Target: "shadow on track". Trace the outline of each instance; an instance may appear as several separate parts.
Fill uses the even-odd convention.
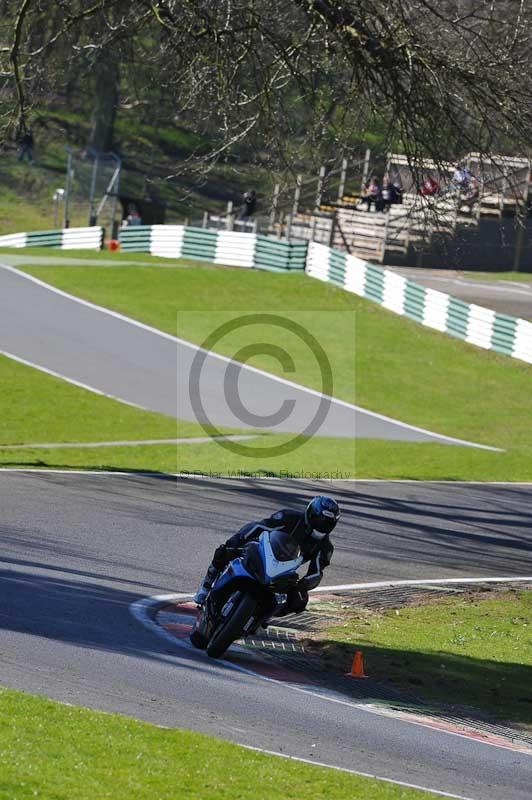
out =
[[[39,662],[39,639],[51,640],[93,651],[102,651],[171,664],[175,663],[178,670],[191,669],[196,674],[206,671],[212,673],[213,662],[208,662],[194,653],[172,645],[143,628],[130,614],[128,605],[139,599],[139,595],[129,591],[103,585],[90,580],[45,575],[28,569],[14,571],[3,569],[0,573],[0,595],[3,599],[0,608],[0,631],[10,631],[35,637],[36,664]],[[226,680],[237,680],[237,676],[229,673]],[[35,564],[41,570],[50,570],[49,566]]]
[[[174,526],[178,534],[185,538],[189,529],[195,528],[198,537],[217,538],[216,544],[236,531],[248,520],[259,519],[279,507],[303,508],[313,494],[328,492],[335,494],[342,509],[341,522],[334,534],[335,549],[346,557],[334,561],[335,568],[342,560],[347,566],[339,570],[342,582],[378,579],[385,573],[400,578],[416,564],[419,577],[433,577],[437,575],[532,575],[532,487],[422,483],[336,483],[250,478],[234,480],[133,473],[124,476],[80,475],[76,476],[41,472],[27,475],[31,479],[68,490],[74,480],[113,513],[118,512],[125,517],[141,514],[143,519]],[[208,559],[215,545],[214,541],[209,547]],[[138,498],[148,498],[150,503],[142,502]]]

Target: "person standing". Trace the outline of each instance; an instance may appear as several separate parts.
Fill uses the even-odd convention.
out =
[[[367,210],[371,211],[371,205],[374,204],[376,211],[382,211],[382,195],[380,186],[376,178],[372,177],[366,186],[362,195],[359,200],[359,205],[367,205]]]
[[[255,190],[247,190],[243,195],[243,203],[240,216],[240,219],[248,219],[252,216],[256,209],[256,205],[257,199]]]
[[[31,127],[19,138],[19,147],[17,155],[18,161],[22,161],[25,155],[27,155],[29,165],[34,163],[33,158],[34,139]]]

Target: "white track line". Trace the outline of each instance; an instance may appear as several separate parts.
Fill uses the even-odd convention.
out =
[[[141,625],[173,645],[194,653],[199,658],[214,668],[219,665],[263,681],[269,682],[312,697],[352,708],[360,712],[380,716],[384,714],[377,708],[348,701],[341,693],[329,690],[314,691],[300,685],[287,683],[274,678],[268,677],[240,665],[218,658],[214,663],[206,654],[192,646],[190,642],[177,638],[156,623],[152,617],[158,607],[176,600],[192,598],[192,593],[177,593],[160,595],[144,598],[134,602],[129,605],[130,612]],[[461,738],[473,743],[515,752],[515,748],[510,745],[475,739],[466,734],[436,728],[425,722],[411,719],[398,718],[405,724],[418,726],[450,736]],[[436,791],[427,787],[416,787],[423,788],[427,791]],[[379,779],[379,776],[371,776]]]
[[[320,398],[325,398],[331,403],[355,410],[377,419],[396,425],[403,428],[428,435],[443,442],[496,452],[505,452],[500,448],[494,447],[436,433],[423,428],[406,423],[339,399],[324,394],[318,391],[249,365],[242,363],[241,368]],[[229,363],[235,363],[233,359],[215,352],[207,350],[191,342],[172,335],[120,313],[83,299],[59,289],[20,270],[0,262],[0,267],[63,297],[92,309],[108,315],[188,348],[202,352],[213,358]]]
[[[446,585],[470,583],[470,584],[489,583],[518,582],[532,582],[532,576],[506,576],[502,577],[474,577],[431,579],[415,579],[392,581],[382,581],[367,583],[357,583],[317,587],[310,592],[322,592],[361,589],[384,588],[390,588],[406,586],[429,585]]]
[[[262,680],[282,686],[286,688],[288,684],[273,678],[266,677],[231,662],[219,658],[213,663],[207,656],[187,642],[179,639],[154,622],[150,613],[163,604],[182,599],[189,599],[193,596],[188,593],[176,593],[144,598],[131,604],[129,608],[131,613],[139,623],[160,637],[173,644],[194,653],[199,657],[204,659],[214,667],[218,664]],[[465,796],[448,793],[435,789],[358,771],[310,760],[240,743],[240,746],[250,750],[314,765],[319,767],[332,769],[397,785],[430,792],[443,797],[454,798],[458,800],[474,800]],[[290,689],[306,694],[346,705],[366,713],[379,713],[373,711],[365,706],[361,706],[295,686],[291,684]],[[471,741],[468,737],[438,729],[438,732],[467,738]],[[421,725],[421,723],[409,720],[401,720],[407,724]]]
[[[300,762],[323,768],[329,769],[362,777],[375,779],[381,781],[409,788],[430,792],[436,795],[457,800],[474,800],[466,796],[449,793],[439,790],[431,789],[415,784],[405,782],[355,770],[336,766],[304,758],[290,755],[248,745],[239,745],[249,750],[263,753],[292,761]]]
[[[44,366],[30,361],[4,350],[0,350],[1,355],[25,365],[36,369],[56,378],[60,379],[75,386],[99,395],[128,405],[144,411],[154,412],[148,408],[115,395],[107,393],[87,384],[80,382],[65,375],[52,370]]]
[[[110,476],[131,478],[140,476],[153,477],[154,475],[194,480],[201,479],[245,481],[253,480],[268,481],[318,483],[323,482],[328,483],[377,484],[404,484],[423,487],[428,485],[461,486],[483,487],[490,486],[517,487],[532,487],[532,481],[486,481],[464,480],[448,480],[428,479],[430,480],[371,478],[330,478],[308,477],[304,478],[285,476],[264,476],[209,474],[196,472],[184,473],[177,472],[173,473],[161,471],[111,470],[40,468],[29,467],[0,467],[0,472],[18,472],[53,474]]]
[[[258,437],[255,435],[228,435],[203,436],[160,439],[130,440],[101,441],[93,442],[78,442],[44,443],[16,444],[6,445],[0,443],[0,450],[46,449],[121,447],[158,445],[189,444],[198,444],[209,443],[213,441],[239,441],[252,439]]]

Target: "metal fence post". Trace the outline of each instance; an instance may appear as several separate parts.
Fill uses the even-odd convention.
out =
[[[348,160],[344,158],[342,161],[340,180],[338,191],[338,200],[341,201],[343,197],[345,190],[345,185],[346,181],[347,173]]]
[[[94,213],[94,201],[96,185],[96,182],[99,164],[99,156],[96,154],[94,159],[91,182],[89,202],[89,212],[88,225],[92,226],[96,224],[96,216]]]
[[[281,212],[277,229],[276,234],[277,239],[281,239],[282,237],[284,221],[284,214],[285,213]]]
[[[361,187],[361,191],[363,191],[365,187],[367,180],[369,172],[370,157],[371,153],[370,148],[367,148],[365,153],[362,178]]]
[[[302,181],[302,174],[298,174],[296,180],[296,186],[294,194],[294,198],[292,214],[297,216],[301,191]]]
[[[269,228],[273,229],[276,221],[280,190],[280,183],[275,183],[270,216],[269,223]]]
[[[316,204],[315,206],[316,210],[319,210],[321,205],[324,187],[326,169],[325,166],[321,166],[320,169],[318,179],[316,200]]]
[[[119,196],[119,191],[121,168],[121,161],[117,156],[117,164],[116,179],[113,188],[113,193],[111,205],[111,239],[117,239],[118,237],[119,224],[117,223],[116,216],[117,203]]]
[[[386,216],[383,234],[382,243],[381,248],[382,246],[381,255],[381,262],[384,261],[385,254],[388,241],[390,214],[389,209],[384,216]]]
[[[67,171],[65,185],[65,190],[63,212],[63,228],[69,228],[69,202],[71,190],[72,178],[72,152],[69,147],[67,150]]]
[[[519,223],[519,228],[517,232],[513,266],[513,271],[519,271],[522,254],[524,247],[525,233],[525,229],[528,213],[529,191],[530,189],[531,173],[530,169],[529,169],[523,194],[523,216]]]
[[[288,242],[290,239],[292,223],[292,215],[289,211],[286,216],[286,225],[285,238],[286,238]]]
[[[229,200],[227,204],[226,221],[226,229],[230,231],[233,230],[234,225],[233,206],[233,202]]]
[[[335,229],[337,218],[337,213],[334,213],[334,214],[331,220],[329,235],[328,240],[328,246],[333,248],[334,244]]]

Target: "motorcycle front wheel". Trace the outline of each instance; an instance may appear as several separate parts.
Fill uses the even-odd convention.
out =
[[[232,643],[240,637],[246,624],[253,614],[256,608],[257,600],[250,594],[243,594],[241,598],[226,621],[217,629],[208,644],[206,650],[207,654],[213,658],[219,658],[227,649]]]

